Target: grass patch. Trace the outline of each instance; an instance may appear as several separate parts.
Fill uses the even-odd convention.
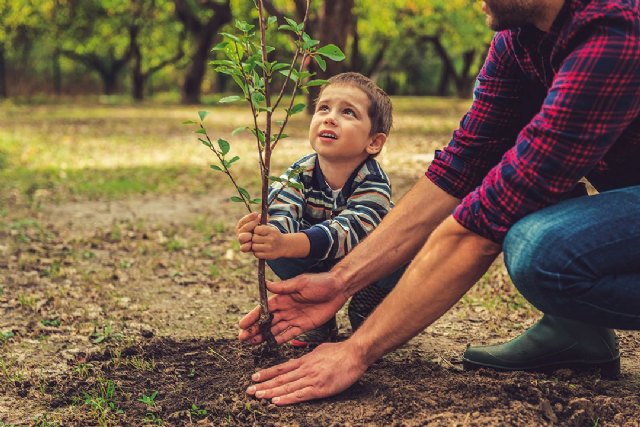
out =
[[[197,141],[192,128],[180,124],[185,120],[196,118],[198,110],[203,108],[211,112],[207,118],[207,127],[212,130],[212,138],[222,137],[231,141],[231,153],[242,158],[234,167],[245,188],[257,188],[255,141],[246,133],[231,138],[232,129],[251,124],[251,117],[242,105],[183,106],[166,104],[166,100],[136,105],[116,99],[88,98],[76,103],[55,102],[36,105],[9,104],[1,106],[0,123],[0,212],[22,200],[29,206],[46,201],[58,202],[73,199],[114,199],[151,193],[204,192],[219,188],[233,196],[233,190],[222,176],[211,172],[208,167],[214,156]],[[398,163],[396,155],[429,154],[446,143],[468,105],[469,100],[413,97],[394,97],[394,128],[387,151],[393,155],[385,166],[388,172],[406,173],[407,165]],[[292,117],[287,129],[290,138],[283,140],[273,161],[273,174],[282,173],[294,160],[309,152],[308,133],[309,116],[303,114]]]

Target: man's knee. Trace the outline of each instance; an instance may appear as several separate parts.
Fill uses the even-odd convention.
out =
[[[514,284],[523,296],[540,309],[544,308],[546,301],[554,297],[559,290],[559,276],[561,268],[561,260],[554,253],[554,246],[557,250],[558,241],[557,225],[538,217],[534,214],[523,219],[514,225],[508,233],[503,244],[503,250],[506,267]]]

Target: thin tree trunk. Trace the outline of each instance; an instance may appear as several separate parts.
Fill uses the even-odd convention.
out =
[[[199,4],[214,11],[214,15],[209,20],[205,22],[200,21],[199,17],[191,8],[190,4],[185,0],[174,0],[176,13],[177,16],[183,24],[186,30],[192,34],[196,40],[197,47],[191,56],[191,60],[187,70],[181,92],[183,104],[195,104],[200,102],[201,88],[205,73],[209,54],[215,37],[222,26],[231,21],[232,13],[231,15],[230,0],[227,0],[223,3],[218,3],[211,0],[202,0]]]
[[[3,43],[0,43],[0,98],[7,98],[8,96],[6,81],[5,49]]]
[[[52,58],[52,79],[54,94],[58,96],[62,95],[62,76],[60,62],[60,51],[57,49],[55,49]]]

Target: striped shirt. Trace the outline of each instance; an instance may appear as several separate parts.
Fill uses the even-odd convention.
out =
[[[486,60],[478,77],[474,101],[448,146],[437,153],[426,176],[451,195],[463,199],[452,215],[464,227],[495,242],[502,242],[510,227],[524,216],[574,195],[580,178],[586,177],[599,191],[640,184],[640,13],[638,0],[566,0],[550,31],[545,33],[532,26],[498,32],[494,38]]]
[[[392,207],[390,181],[375,159],[369,158],[352,173],[335,199],[329,186],[326,182],[315,153],[303,157],[294,163],[281,178],[285,180],[295,168],[302,171],[292,177],[291,181],[302,184],[302,190],[287,186],[283,189],[283,184],[276,182],[271,186],[269,196],[269,223],[284,233],[302,232],[308,236],[310,243],[310,258],[321,260],[342,258],[349,252],[375,228]]]

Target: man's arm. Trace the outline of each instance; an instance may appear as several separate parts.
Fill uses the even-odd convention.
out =
[[[270,298],[269,306],[274,316],[272,330],[279,344],[285,342],[299,334],[316,326],[333,315],[343,304],[350,295],[381,278],[385,277],[413,258],[433,230],[449,215],[459,201],[446,193],[426,178],[422,177],[381,222],[379,227],[328,273],[321,275],[304,275],[278,283],[268,283],[269,290],[276,294]],[[259,308],[255,308],[240,321],[240,339],[255,344],[262,342],[256,323],[259,317]],[[299,314],[312,310],[318,319]]]
[[[436,320],[452,306],[486,271],[500,251],[500,246],[463,228],[450,216],[435,231],[417,255],[396,287],[350,339],[339,344],[325,344],[301,358],[255,373],[251,378],[258,383],[249,387],[247,392],[261,398],[271,398],[274,404],[285,405],[330,396],[344,390],[358,380],[370,365],[381,356],[401,345]]]

